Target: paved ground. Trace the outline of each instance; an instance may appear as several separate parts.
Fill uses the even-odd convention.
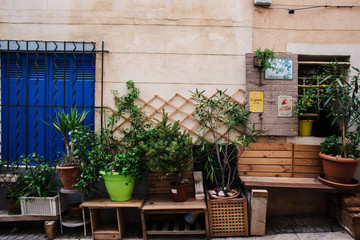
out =
[[[260,240],[349,240],[353,238],[340,227],[336,222],[325,216],[306,216],[294,217],[290,216],[286,217],[277,217],[269,219],[267,223],[266,236],[260,237],[244,237],[222,238],[214,238],[220,240],[241,240],[239,239]],[[9,226],[1,224],[0,227],[0,240],[24,240],[47,239],[41,225],[17,225]],[[92,239],[91,236],[83,237],[83,228],[64,228],[64,234],[59,235],[54,239],[58,240],[62,239],[73,240],[79,240]],[[126,240],[138,240],[142,239],[141,230],[141,226],[138,224],[130,224],[124,238]],[[148,239],[199,239],[199,237],[192,238],[188,236],[181,238],[177,237],[173,238],[166,237],[162,238],[153,237]],[[88,226],[88,232],[91,232]]]

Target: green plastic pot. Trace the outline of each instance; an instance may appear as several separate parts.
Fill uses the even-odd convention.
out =
[[[122,175],[116,172],[106,173],[104,171],[100,171],[100,172],[103,176],[106,188],[111,200],[114,201],[126,201],[131,199],[132,197],[133,190],[135,185],[135,180],[133,177],[129,176]]]

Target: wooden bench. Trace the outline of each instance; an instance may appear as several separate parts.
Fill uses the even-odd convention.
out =
[[[194,195],[195,191],[194,186],[194,178],[192,172],[187,172],[185,178],[189,179],[188,188],[188,200],[184,202],[174,202],[171,197],[170,190],[170,183],[174,180],[170,177],[164,180],[159,180],[158,176],[151,174],[148,175],[149,187],[149,196],[142,207],[141,212],[143,239],[146,240],[148,235],[204,235],[209,240],[209,229],[207,208],[205,199],[195,199]],[[189,213],[194,214],[200,214],[194,224],[190,224],[184,220],[184,215]]]
[[[251,149],[246,150],[238,159],[238,170],[240,178],[248,192],[248,198],[250,198],[251,209],[250,232],[251,235],[264,235],[265,231],[267,208],[269,193],[268,191],[276,191],[277,197],[287,191],[303,191],[307,194],[323,192],[332,193],[337,193],[360,192],[359,188],[348,190],[335,188],[325,185],[319,181],[318,175],[323,173],[322,166],[322,162],[318,155],[321,146],[315,145],[281,144],[271,144],[257,143],[252,145]],[[284,204],[283,208],[286,209],[286,204]]]

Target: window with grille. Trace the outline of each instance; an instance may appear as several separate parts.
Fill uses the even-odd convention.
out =
[[[55,118],[55,111],[61,108],[66,111],[71,107],[76,107],[80,111],[84,109],[90,111],[84,124],[93,124],[95,112],[95,71],[96,55],[94,43],[42,42],[9,41],[0,41],[1,59],[1,156],[2,160],[18,161],[22,155],[37,153],[44,156],[46,160],[53,160],[57,158],[59,153],[65,149],[60,135],[43,122],[51,122],[50,116]]]

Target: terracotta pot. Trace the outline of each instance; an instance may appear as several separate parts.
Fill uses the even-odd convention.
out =
[[[80,174],[80,168],[79,166],[75,166],[65,167],[56,166],[56,167],[60,172],[60,177],[65,189],[72,190],[76,189],[75,188],[73,185],[76,183],[78,178]]]
[[[319,153],[319,155],[322,159],[324,173],[327,180],[335,182],[348,184],[351,183],[359,161],[359,159],[333,157],[322,153]]]
[[[171,190],[173,201],[178,202],[183,202],[187,200],[187,184],[177,185],[175,185],[171,184]]]
[[[78,219],[76,220],[82,219],[82,208],[78,206],[81,204],[78,202],[76,203],[74,203],[70,205],[70,210],[72,214],[73,219]]]
[[[11,199],[7,199],[7,211],[8,215],[16,215],[21,214],[20,201],[18,200]]]

